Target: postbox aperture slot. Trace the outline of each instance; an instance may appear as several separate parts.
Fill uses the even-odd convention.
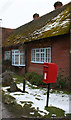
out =
[[[47,64],[46,66],[45,64],[44,67],[48,68]]]

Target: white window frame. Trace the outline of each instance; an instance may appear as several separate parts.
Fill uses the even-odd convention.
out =
[[[36,48],[31,50],[31,63],[44,63],[44,62],[51,63],[51,47],[48,47],[48,48]],[[38,53],[40,57],[39,58],[39,61],[36,60],[37,59],[36,56]],[[41,54],[43,54],[43,59],[45,59],[42,61],[42,57],[41,57]],[[50,51],[49,53],[49,56],[48,56],[48,49]],[[35,54],[34,54],[34,56],[33,56],[33,50]],[[36,51],[39,50],[39,52]],[[46,54],[47,54],[47,57],[46,57]],[[33,60],[33,57],[34,57],[34,60]],[[42,50],[43,52],[40,51]],[[44,51],[43,50],[44,50]],[[35,56],[35,57],[34,57]]]
[[[11,51],[5,51],[5,58],[3,59],[7,60],[10,60],[11,56]]]
[[[12,64],[13,66],[25,66],[25,64],[22,64],[20,63],[20,57],[21,55],[24,55],[24,52],[21,53],[20,50],[17,49],[16,50],[12,50]],[[18,55],[19,59],[18,59],[18,64],[15,63],[16,59],[15,58],[16,55]],[[24,61],[25,61],[25,58],[24,58]],[[16,52],[18,52],[17,54]],[[13,61],[13,59],[15,60]],[[14,57],[14,58],[13,57]],[[14,63],[13,63],[14,62]]]

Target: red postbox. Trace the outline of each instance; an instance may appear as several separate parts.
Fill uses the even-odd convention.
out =
[[[49,83],[56,83],[57,73],[57,65],[54,63],[44,63],[44,64],[43,68],[44,66],[43,74],[43,82],[48,84]]]

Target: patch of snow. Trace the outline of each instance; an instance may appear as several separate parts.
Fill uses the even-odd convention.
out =
[[[44,109],[46,105],[47,98],[47,94],[43,94],[48,91],[47,90],[46,88],[40,89],[32,89],[32,88],[27,85],[29,84],[30,85],[31,85],[28,81],[28,84],[26,85],[26,92],[25,93],[17,92],[8,93],[15,98],[17,103],[21,105],[23,107],[25,103],[23,102],[27,102],[29,105],[29,101],[33,103],[30,103],[33,105],[30,107],[35,107],[36,111],[37,109],[38,107],[39,109],[38,108],[39,112],[40,112],[41,115],[48,114],[48,113],[49,112]],[[50,93],[49,98],[49,104],[47,105],[52,106],[54,106],[58,108],[62,109],[66,112],[64,113],[69,113],[70,112],[69,109],[69,95],[65,94],[64,95],[62,91],[58,94],[57,92],[53,93]],[[22,91],[23,89],[23,84],[21,83],[16,85],[21,89]],[[10,87],[3,87],[3,89],[6,93],[8,91],[6,90]],[[41,112],[39,111],[43,111],[44,112]],[[49,90],[52,91],[52,90],[53,89]]]
[[[34,112],[30,112],[31,115],[34,115]]]
[[[56,27],[59,23],[55,22],[51,24],[45,26],[45,30],[43,31],[51,30],[51,29]]]
[[[52,114],[52,117],[56,117],[56,114]]]
[[[61,26],[69,22],[68,20],[66,21],[61,22],[60,26],[61,24]]]
[[[2,87],[3,91],[8,92],[7,89],[11,88],[10,87],[10,86],[6,87]]]
[[[13,78],[14,81],[18,80],[16,79],[18,78]]]
[[[43,116],[46,114],[49,114],[49,112],[46,113],[46,110],[45,112],[41,112],[39,111],[37,112]]]

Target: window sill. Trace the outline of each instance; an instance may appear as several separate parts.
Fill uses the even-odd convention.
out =
[[[45,62],[35,62],[31,61],[31,63],[36,63],[43,64]]]
[[[27,66],[25,64],[23,65],[12,64],[12,66],[16,66],[21,67]]]
[[[31,61],[31,63],[33,63],[44,64],[45,62],[38,62]],[[47,62],[45,63],[50,63],[52,62]]]

